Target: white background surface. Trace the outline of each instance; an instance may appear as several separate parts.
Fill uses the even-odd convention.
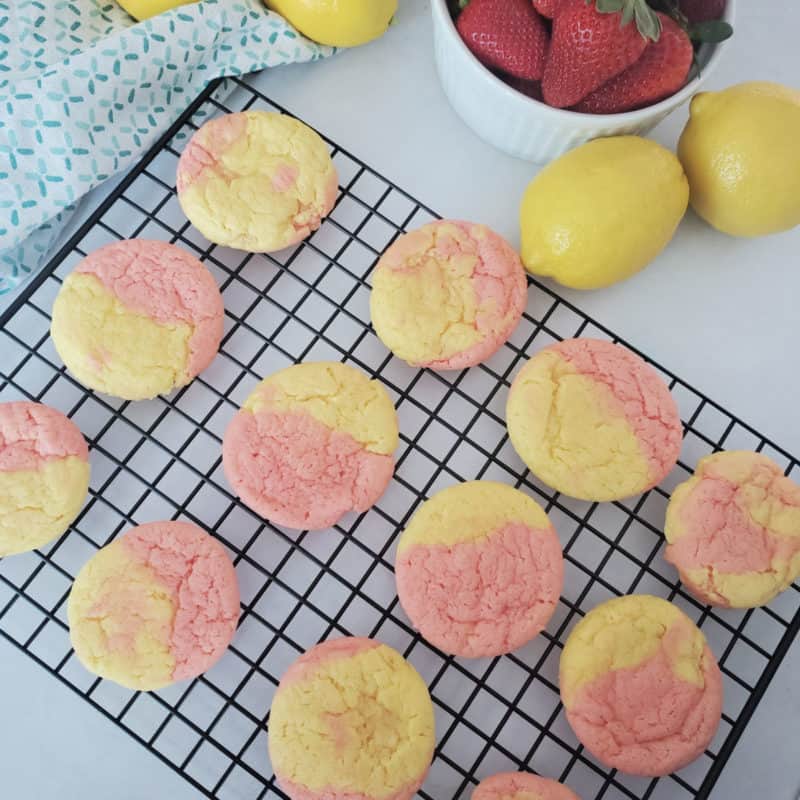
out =
[[[798,363],[798,299],[800,295],[800,231],[754,241],[737,241],[715,233],[690,213],[667,251],[642,274],[621,285],[595,293],[562,292],[577,305],[794,454],[800,453],[800,369]],[[517,243],[517,202],[537,167],[495,153],[473,135],[451,111],[439,87],[433,64],[428,3],[423,0],[402,0],[397,25],[378,43],[342,54],[325,63],[276,69],[258,76],[258,87],[443,215],[485,222]],[[0,645],[0,763],[3,786],[1,795],[15,800],[168,798],[182,800],[197,796],[188,784],[4,640]],[[794,646],[715,788],[714,800],[755,797],[771,800],[795,800],[800,783],[797,748],[800,707],[800,646]],[[747,79],[765,79],[798,85],[797,31],[800,26],[800,5],[792,0],[759,2],[740,2],[736,38],[708,87],[718,88]],[[683,108],[655,130],[654,138],[672,148],[687,115]]]

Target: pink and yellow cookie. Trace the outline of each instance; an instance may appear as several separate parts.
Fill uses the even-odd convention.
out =
[[[377,502],[394,474],[394,453],[399,441],[397,417],[392,401],[383,386],[352,367],[341,363],[323,362],[296,365],[273,374],[258,385],[228,426],[223,443],[223,465],[228,481],[244,503],[273,523],[299,529],[320,529],[329,527],[350,511],[364,512]]]
[[[77,426],[59,411],[42,404],[24,401],[0,403],[0,558],[32,550],[48,543],[66,531],[78,514],[87,495],[90,471],[87,444]]]
[[[588,501],[619,500],[648,490],[661,481],[674,467],[681,450],[682,426],[676,405],[666,385],[652,367],[624,347],[605,341],[581,338],[566,340],[543,349],[528,361],[513,381],[507,403],[507,425],[512,444],[531,472],[549,486],[569,496]]]
[[[676,566],[683,582],[692,593],[708,604],[738,608],[751,608],[764,605],[790,586],[800,575],[800,486],[785,476],[779,466],[764,455],[746,451],[730,451],[713,454],[700,461],[693,477],[678,486],[673,493],[667,509],[665,532],[667,543],[665,558]]]
[[[55,347],[68,369],[81,383],[89,388],[128,400],[148,399],[185,385],[209,365],[217,353],[223,332],[223,302],[214,278],[198,259],[179,247],[160,241],[133,239],[109,244],[87,256],[65,279],[53,306],[51,333]]]
[[[436,221],[400,237],[384,253],[372,274],[371,311],[372,323],[379,338],[398,357],[415,366],[443,370],[461,369],[475,365],[489,358],[505,343],[519,322],[527,301],[527,281],[519,256],[505,240],[485,226],[464,222]]]
[[[333,208],[338,192],[338,177],[326,144],[316,132],[298,120],[282,114],[262,111],[246,111],[222,116],[205,123],[188,142],[180,158],[177,173],[178,198],[184,212],[195,227],[211,242],[250,252],[270,252],[280,250],[302,240],[319,228],[321,221]]]
[[[685,767],[705,750],[716,732],[722,713],[722,684],[720,670],[703,634],[681,610],[665,600],[650,595],[629,595],[605,602],[588,613],[573,629],[563,650],[560,665],[560,690],[568,721],[584,746],[604,764],[637,776],[663,776]]]
[[[554,780],[544,778],[528,773],[517,772],[496,774],[481,781],[472,795],[472,800],[580,800],[580,798],[566,786]]]
[[[417,671],[392,648],[366,638],[345,638],[317,645],[298,659],[284,675],[273,699],[268,726],[269,756],[278,782],[292,800],[410,800],[423,783],[432,760],[435,734],[433,708],[427,688]]]
[[[411,621],[426,640],[446,653],[473,658],[506,654],[526,644],[546,626],[555,609],[563,583],[563,558],[559,539],[545,512],[534,500],[508,485],[487,481],[472,481],[454,486],[437,493],[418,510],[399,540],[395,568],[399,600]]]
[[[131,529],[95,554],[79,571],[68,598],[68,617],[71,641],[78,659],[90,671],[130,689],[152,691],[205,672],[223,655],[235,632],[239,616],[239,592],[234,567],[222,544],[198,527],[185,521],[147,523]]]

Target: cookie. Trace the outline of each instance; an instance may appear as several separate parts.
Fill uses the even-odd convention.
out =
[[[713,605],[738,608],[751,608],[765,605],[800,577],[800,486],[785,476],[779,466],[766,456],[749,451],[731,451],[713,454],[700,461],[693,477],[678,486],[673,493],[667,509],[665,532],[667,543],[665,558],[677,568],[686,587],[701,600]]]
[[[207,122],[193,135],[180,157],[177,172],[177,188],[180,205],[190,221],[208,240],[217,244],[252,252],[277,251],[303,240],[320,227],[321,221],[333,208],[338,192],[338,177],[326,144],[316,132],[298,120],[282,114],[262,111],[246,111],[222,116]]]
[[[0,403],[0,558],[41,547],[65,532],[77,516],[87,495],[90,471],[87,445],[77,426],[59,411],[42,404],[24,401]]]
[[[179,247],[160,241],[133,239],[109,244],[87,256],[65,279],[53,306],[51,333],[56,350],[73,376],[88,388],[128,400],[149,399],[187,384],[211,363],[218,350],[223,331],[223,301],[211,273],[193,256]]]
[[[371,311],[372,323],[379,338],[397,356],[413,366],[444,370],[461,369],[475,365],[491,357],[509,337],[519,322],[527,301],[527,281],[519,256],[505,240],[485,226],[465,222],[437,221],[399,237],[384,253],[372,274]]]
[[[366,638],[345,638],[317,645],[298,659],[284,675],[272,701],[268,730],[270,760],[278,782],[292,800],[410,800],[423,783],[431,762],[435,743],[433,707],[425,684],[415,669],[392,648]]]
[[[722,684],[720,670],[703,634],[683,612],[665,600],[647,595],[629,595],[605,602],[588,613],[573,629],[564,647],[560,664],[560,690],[568,721],[580,741],[602,763],[633,775],[662,776],[681,769],[702,754],[716,733],[722,710]]]
[[[437,493],[417,511],[398,542],[395,570],[399,600],[411,621],[425,639],[446,653],[473,658],[501,655],[522,647],[544,628],[555,610],[563,582],[563,558],[559,540],[544,511],[534,500],[508,485],[487,481],[473,481],[454,486]]]
[[[393,453],[399,442],[397,416],[391,400],[384,387],[349,365],[330,362],[298,364],[273,374],[259,384],[230,423],[223,441],[223,466],[230,485],[247,506],[275,524],[297,529],[321,529],[331,526],[349,511],[365,512],[384,492],[394,473]]]
[[[222,544],[198,527],[185,521],[147,523],[131,529],[95,554],[78,573],[68,598],[68,617],[71,641],[78,659],[90,671],[130,689],[149,691],[204,673],[222,656],[234,636],[239,616],[239,592],[234,567]]]
[[[541,350],[526,363],[513,381],[507,403],[507,425],[512,444],[532,473],[549,486],[566,495],[588,501],[607,501],[623,499],[651,489],[670,472],[677,461],[682,446],[682,428],[677,407],[666,385],[652,367],[624,347],[605,341],[581,338],[563,341]]]
[[[578,796],[565,786],[553,780],[544,778],[528,773],[517,772],[497,774],[481,781],[472,795],[472,800],[581,800]]]

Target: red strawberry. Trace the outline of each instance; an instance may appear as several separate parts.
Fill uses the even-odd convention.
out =
[[[559,8],[563,4],[563,0],[532,0],[534,8],[543,16],[550,19],[554,18]]]
[[[687,17],[688,21],[692,24],[720,19],[724,13],[726,5],[726,0],[680,0],[679,5],[681,12]]]
[[[538,80],[542,77],[548,42],[548,35],[544,23],[529,0],[471,0],[458,17],[457,28],[463,40],[474,55],[487,67],[524,80]]]
[[[643,54],[633,65],[592,92],[574,107],[576,111],[601,114],[618,113],[650,105],[672,95],[684,85],[692,64],[693,48],[688,35],[676,22],[666,15],[658,13],[662,28],[659,40],[648,44]]]
[[[654,40],[658,38],[659,20],[644,0],[595,0],[604,9],[599,11],[593,0],[566,0],[553,22],[552,40],[542,82],[544,98],[549,105],[562,108],[573,106],[589,94],[636,62],[647,46],[647,37]]]

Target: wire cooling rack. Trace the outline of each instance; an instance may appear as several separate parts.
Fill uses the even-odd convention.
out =
[[[264,96],[240,81],[224,104],[209,89],[107,200],[0,321],[0,400],[27,398],[51,404],[72,416],[91,443],[91,496],[71,532],[41,551],[0,560],[0,633],[181,774],[204,797],[244,800],[279,796],[265,747],[268,712],[280,675],[301,652],[328,636],[350,634],[375,636],[403,652],[428,681],[435,705],[438,740],[435,760],[421,796],[430,800],[468,797],[477,781],[496,771],[523,768],[561,779],[586,800],[706,798],[800,627],[800,587],[792,587],[767,608],[747,612],[710,610],[686,595],[661,555],[664,511],[669,492],[705,454],[721,448],[760,449],[799,478],[798,462],[673,375],[661,369],[680,407],[686,435],[680,464],[660,488],[624,503],[591,504],[556,495],[533,478],[510,447],[504,423],[504,406],[510,380],[528,356],[556,340],[580,334],[617,341],[613,334],[534,281],[527,312],[509,344],[482,367],[448,375],[412,369],[390,356],[368,326],[369,273],[377,257],[396,236],[435,217],[434,213],[334,143],[330,143],[342,186],[336,209],[309,241],[273,256],[247,254],[211,245],[189,226],[176,201],[174,182],[178,153],[203,116],[249,108],[280,110]],[[497,479],[525,489],[544,503],[565,548],[565,591],[546,633],[512,656],[473,661],[445,657],[416,636],[396,599],[392,568],[396,538],[423,499],[452,483],[476,478]],[[557,670],[561,645],[578,618],[602,600],[629,592],[647,592],[671,599],[699,623],[720,662],[725,682],[725,710],[719,733],[705,754],[682,772],[660,780],[633,778],[604,768],[580,747],[567,724],[558,697]],[[299,360],[344,360],[380,379],[396,401],[402,433],[395,479],[376,507],[323,533],[298,533],[272,526],[250,513],[233,497],[220,469],[221,436],[232,415],[260,378]],[[233,647],[204,677],[155,693],[135,693],[94,678],[78,664],[69,645],[65,606],[72,578],[93,552],[133,524],[180,516],[216,532],[235,560],[242,593],[242,619]],[[50,307],[63,278],[84,255],[109,241],[135,236],[174,241],[203,258],[223,288],[227,328],[220,354],[203,376],[170,397],[132,404],[87,392],[64,371],[48,336]]]

